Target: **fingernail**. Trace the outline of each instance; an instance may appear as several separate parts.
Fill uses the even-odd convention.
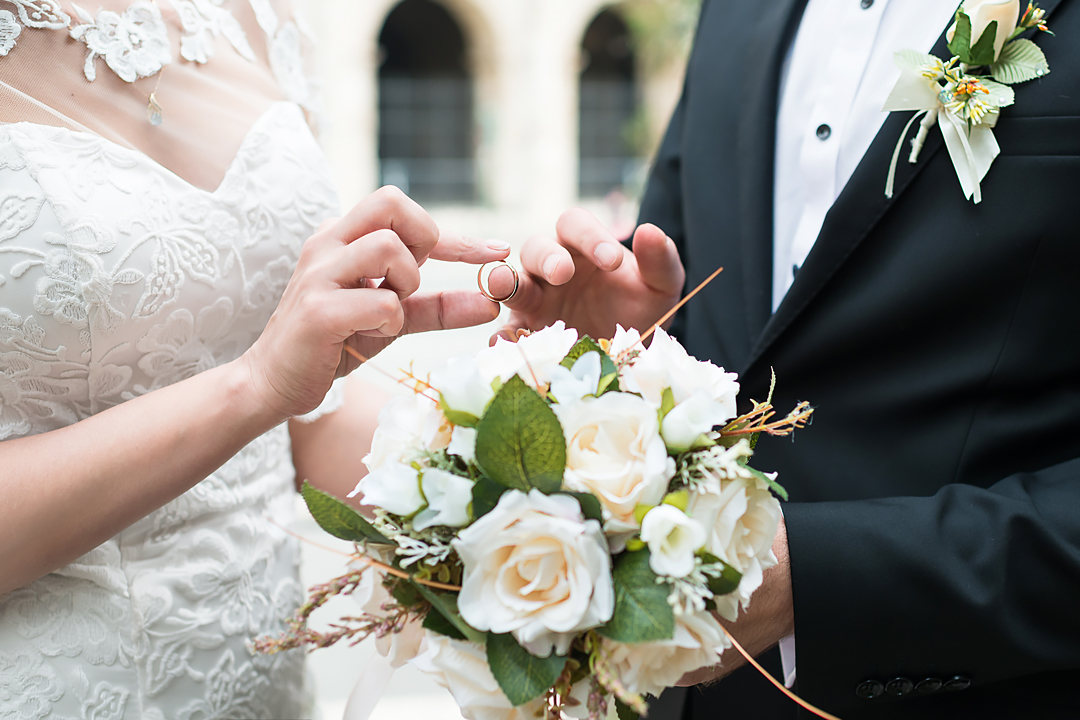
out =
[[[613,264],[617,261],[619,254],[615,247],[607,243],[597,245],[597,247],[594,251],[594,256],[597,262],[603,266],[609,266]]]
[[[560,258],[556,256],[551,256],[544,261],[542,268],[543,273],[546,279],[551,280],[560,263]]]
[[[490,250],[498,252],[505,252],[511,249],[509,243],[497,240],[489,240],[486,244]]]

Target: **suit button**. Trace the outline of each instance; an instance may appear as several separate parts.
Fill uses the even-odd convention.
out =
[[[966,677],[957,675],[947,681],[944,685],[944,690],[949,691],[963,691],[968,689],[972,686],[973,682],[971,679]]]
[[[942,680],[935,678],[925,678],[915,685],[914,692],[918,695],[928,695],[933,694],[941,690],[944,685]]]
[[[875,680],[866,680],[859,684],[855,690],[857,697],[868,700],[876,699],[885,693],[884,685],[880,682]]]
[[[895,697],[902,697],[911,693],[914,687],[913,682],[906,678],[898,677],[889,681],[885,686],[884,690],[887,695]]]

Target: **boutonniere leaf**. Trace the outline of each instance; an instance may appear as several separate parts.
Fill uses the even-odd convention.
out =
[[[1050,69],[1044,53],[1035,43],[1028,39],[1018,39],[1005,46],[997,62],[991,65],[991,76],[999,82],[1011,85],[1026,82],[1047,75]]]

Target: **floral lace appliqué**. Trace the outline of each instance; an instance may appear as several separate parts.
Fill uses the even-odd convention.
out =
[[[14,15],[9,10],[0,10],[0,56],[6,56],[11,49],[15,46],[16,40],[20,34],[22,27],[16,20]]]
[[[171,59],[168,33],[158,7],[141,0],[120,14],[105,10],[99,11],[96,20],[79,6],[73,6],[83,23],[72,28],[70,32],[71,37],[84,43],[89,50],[84,67],[84,74],[87,80],[93,82],[96,78],[95,58],[103,57],[110,68],[122,79],[129,82],[158,73]]]
[[[255,61],[255,56],[240,25],[231,13],[208,0],[172,0],[172,4],[179,14],[185,33],[181,40],[181,55],[186,60],[199,63],[206,63],[213,54],[215,39],[222,34],[240,55],[250,61]]]

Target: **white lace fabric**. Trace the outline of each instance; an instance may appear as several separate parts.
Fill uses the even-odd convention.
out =
[[[17,34],[6,20],[58,5],[42,0],[0,1],[0,121],[0,210],[0,441],[53,430],[237,357],[259,335],[291,275],[302,241],[337,208],[327,166],[301,110],[275,78],[295,81],[295,73],[274,73],[268,48],[291,19],[271,2],[160,2],[173,55],[158,90],[166,122],[155,128],[145,120],[146,86],[154,75],[128,84],[107,61],[109,43],[95,45],[95,81],[85,79],[89,33],[70,35],[82,23],[74,9],[67,29],[21,26]],[[274,523],[288,523],[294,489],[287,430],[283,425],[254,442],[194,488],[75,562],[0,599],[0,719],[240,718],[304,716],[303,657],[298,655],[251,656],[246,641],[273,629],[301,602],[296,545]],[[221,32],[180,18],[185,9],[227,12],[236,26],[217,15]],[[122,19],[124,10],[149,3],[105,7]]]

